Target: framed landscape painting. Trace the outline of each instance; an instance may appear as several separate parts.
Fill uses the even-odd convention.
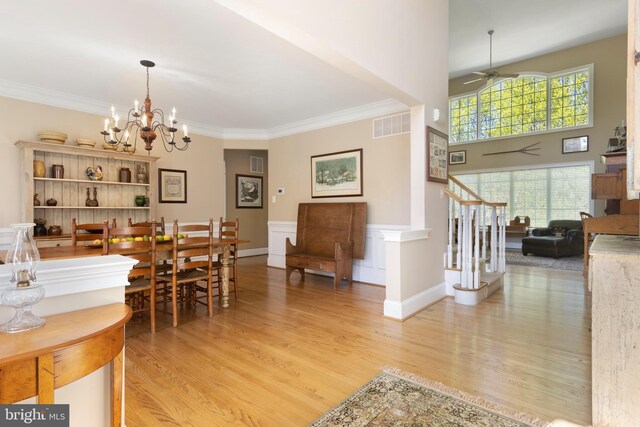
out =
[[[236,174],[236,208],[263,208],[263,178],[258,176],[253,176]]]
[[[312,198],[335,197],[362,196],[363,192],[362,167],[362,149],[347,151],[311,156],[311,166]]]
[[[187,203],[187,172],[184,170],[162,169],[158,169],[159,197],[159,203]]]
[[[448,183],[448,136],[441,132],[428,126],[427,129],[427,180],[442,183]]]

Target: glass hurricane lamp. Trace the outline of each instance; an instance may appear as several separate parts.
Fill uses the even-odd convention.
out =
[[[30,231],[34,225],[33,223],[11,224],[15,231],[14,238],[6,258],[6,262],[11,268],[10,284],[3,287],[0,291],[0,303],[15,308],[15,316],[7,323],[0,325],[0,332],[11,333],[29,330],[44,325],[45,320],[34,315],[31,311],[32,306],[44,298],[44,290],[41,285],[36,283],[36,270],[40,259],[37,247],[31,236]]]

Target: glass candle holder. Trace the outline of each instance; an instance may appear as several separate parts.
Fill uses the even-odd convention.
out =
[[[12,307],[16,310],[13,318],[7,323],[0,325],[0,332],[13,333],[36,328],[44,324],[45,320],[32,314],[31,307],[44,297],[44,290],[41,285],[36,283],[36,270],[40,259],[37,247],[29,232],[35,224],[31,223],[11,224],[15,231],[14,238],[6,257],[6,263],[11,266],[11,273],[10,284],[0,289],[0,303]]]

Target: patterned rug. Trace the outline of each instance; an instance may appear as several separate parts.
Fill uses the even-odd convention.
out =
[[[505,252],[506,260],[506,264],[511,264],[555,269],[579,271],[583,271],[583,255],[569,257],[565,257],[556,259],[548,257],[535,256],[530,254],[525,257],[520,250],[511,250],[507,249]]]
[[[534,426],[550,426],[546,421],[493,404],[482,399],[448,387],[436,382],[405,373],[395,369],[387,369],[336,407],[325,414],[312,424],[311,427],[402,426],[455,426],[474,427],[478,426],[497,427]]]

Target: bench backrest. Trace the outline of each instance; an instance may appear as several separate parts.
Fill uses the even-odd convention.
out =
[[[364,259],[366,216],[366,202],[357,203],[300,203],[298,209],[296,247],[301,249],[303,253],[327,257],[333,257],[335,253],[335,243],[353,241],[353,258]]]

